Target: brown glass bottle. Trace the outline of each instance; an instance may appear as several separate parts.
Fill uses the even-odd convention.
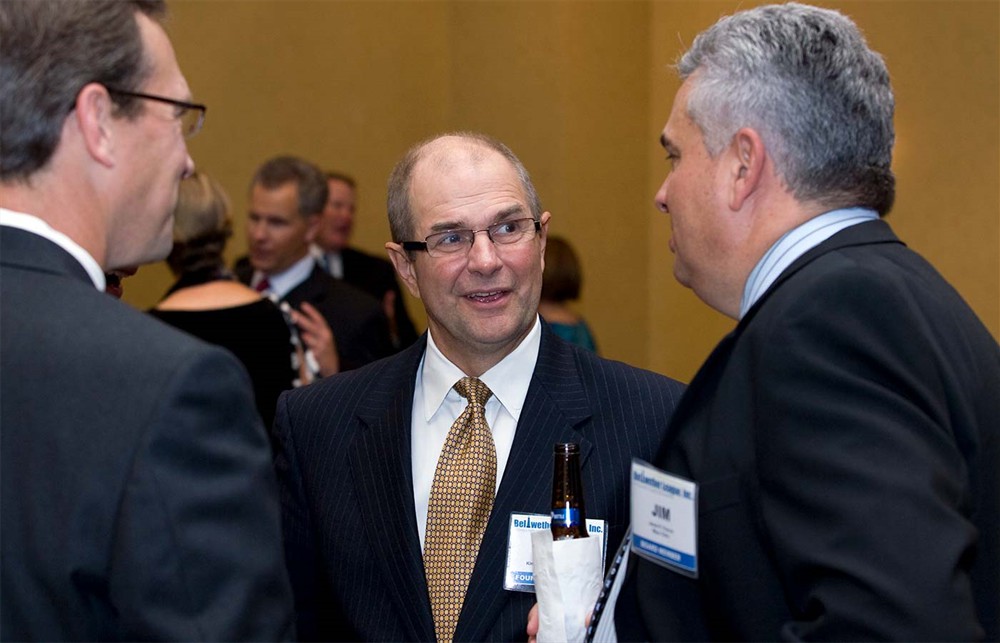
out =
[[[556,443],[554,448],[553,487],[552,497],[551,530],[554,541],[587,537],[586,516],[580,470],[579,453],[579,445],[574,443]]]

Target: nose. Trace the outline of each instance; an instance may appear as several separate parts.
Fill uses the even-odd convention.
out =
[[[667,214],[669,214],[669,210],[666,199],[666,193],[669,176],[664,180],[654,198],[655,205],[660,212]]]
[[[265,227],[261,221],[249,221],[247,227],[248,237],[251,243],[260,243],[265,237]]]
[[[482,273],[491,273],[496,271],[502,264],[498,255],[496,246],[484,229],[476,232],[473,237],[473,242],[468,254],[468,266],[471,271]]]

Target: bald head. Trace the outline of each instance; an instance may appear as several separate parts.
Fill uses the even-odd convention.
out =
[[[409,149],[391,173],[388,185],[388,210],[390,227],[393,241],[399,242],[412,239],[414,224],[411,199],[413,182],[431,174],[449,174],[463,166],[473,168],[479,166],[495,155],[500,155],[514,168],[533,216],[538,221],[543,211],[530,176],[522,163],[506,145],[487,135],[474,132],[458,132],[440,135],[420,142]]]

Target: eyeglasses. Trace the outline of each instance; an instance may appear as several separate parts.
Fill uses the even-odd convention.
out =
[[[541,227],[539,222],[533,218],[523,218],[500,222],[481,230],[459,229],[444,231],[427,236],[423,242],[415,241],[404,241],[401,245],[406,251],[426,251],[430,257],[452,256],[468,252],[474,243],[475,235],[480,232],[486,232],[488,237],[493,243],[501,245],[509,245],[516,244],[528,238],[532,232],[540,231]]]
[[[192,137],[201,130],[206,116],[207,106],[202,104],[193,103],[156,95],[121,90],[105,86],[109,94],[156,101],[172,105],[176,108],[175,117],[180,120],[184,137]]]

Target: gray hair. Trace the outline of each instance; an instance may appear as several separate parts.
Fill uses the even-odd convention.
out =
[[[90,0],[84,1],[14,0],[0,2],[0,161],[0,180],[26,180],[49,162],[58,144],[65,119],[74,108],[77,95],[84,86],[94,82],[126,91],[138,90],[150,73],[135,15],[141,13],[155,20],[161,20],[167,11],[163,0]],[[121,116],[133,118],[141,112],[141,103],[135,98],[113,94],[112,98]]]
[[[698,36],[676,66],[682,79],[693,78],[687,113],[701,129],[709,155],[717,156],[741,127],[750,127],[761,133],[779,174],[798,200],[818,202],[830,207],[867,206],[883,215],[889,211],[894,199],[895,180],[891,170],[894,100],[887,69],[881,55],[871,50],[855,24],[839,12],[793,3],[758,7],[723,18]]]
[[[324,210],[329,194],[326,176],[317,166],[303,159],[292,156],[278,156],[267,161],[257,169],[251,182],[251,188],[255,185],[260,185],[268,190],[275,189],[289,183],[293,183],[297,186],[298,198],[298,213],[304,217],[320,214]]]
[[[387,208],[392,239],[395,243],[411,240],[414,233],[414,224],[410,201],[410,185],[413,171],[428,145],[442,138],[453,137],[467,140],[500,154],[511,163],[517,174],[533,218],[538,222],[542,213],[541,203],[528,172],[516,155],[503,143],[488,135],[475,132],[462,131],[442,134],[424,140],[411,147],[393,169],[388,182]]]

